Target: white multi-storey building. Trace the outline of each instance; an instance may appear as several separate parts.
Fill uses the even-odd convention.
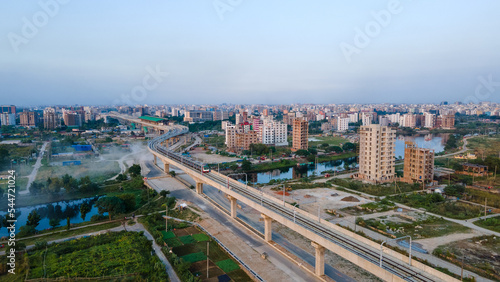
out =
[[[372,124],[373,119],[373,115],[370,113],[362,113],[362,125],[368,125]]]
[[[287,125],[283,123],[275,121],[269,120],[264,120],[262,124],[259,129],[260,131],[260,135],[262,144],[280,146],[288,146],[287,135]]]
[[[337,131],[342,132],[348,131],[349,127],[350,118],[344,118],[338,117],[337,127]]]
[[[357,123],[359,120],[359,113],[355,112],[357,113],[352,113],[348,115],[349,120],[350,120],[349,122],[353,123]]]
[[[434,128],[436,123],[436,115],[426,112],[425,114],[424,112],[425,122],[424,127],[427,128]]]

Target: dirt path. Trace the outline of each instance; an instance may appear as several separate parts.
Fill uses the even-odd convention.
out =
[[[439,237],[423,239],[415,240],[413,241],[422,245],[424,249],[428,251],[430,253],[432,253],[435,248],[448,242],[453,242],[461,240],[479,236],[483,235],[482,233],[476,230],[471,230],[471,232],[469,233],[456,233],[443,236]]]
[[[46,146],[50,143],[48,142],[44,142],[38,156],[38,158],[34,166],[34,168],[30,175],[28,177],[28,181],[27,186],[25,190],[18,192],[22,195],[29,194],[29,188],[35,179],[38,171],[41,166],[41,162],[46,149]]]

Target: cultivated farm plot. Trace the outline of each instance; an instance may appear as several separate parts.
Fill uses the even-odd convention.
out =
[[[24,268],[29,269],[28,279],[39,279],[43,278],[68,280],[85,278],[97,281],[101,279],[106,281],[137,280],[149,279],[153,281],[164,281],[168,279],[165,268],[157,256],[151,256],[152,249],[151,242],[138,232],[112,232],[101,235],[80,238],[51,244],[46,248],[31,249],[27,254],[27,260],[22,264]],[[14,281],[7,277],[0,277],[0,281]]]
[[[235,261],[214,241],[207,235],[195,227],[192,226],[187,228],[177,229],[168,232],[162,231],[164,242],[173,250],[171,251],[185,261],[190,263],[189,269],[191,273],[205,281],[253,281],[242,268],[240,268],[239,264]],[[208,260],[208,272],[209,276],[207,279],[207,258]],[[207,253],[207,242],[209,242],[209,249]]]

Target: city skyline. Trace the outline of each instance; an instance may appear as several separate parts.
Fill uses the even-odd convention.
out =
[[[273,3],[238,1],[217,1],[202,3],[155,2],[147,7],[138,3],[99,3],[100,10],[92,3],[49,0],[31,4],[11,3],[0,14],[5,20],[0,29],[5,38],[0,43],[0,92],[5,103],[26,106],[45,104],[130,104],[219,104],[223,103],[250,104],[258,103],[271,104],[310,103],[318,104],[419,103],[500,101],[494,90],[500,85],[499,56],[500,35],[494,29],[500,22],[495,13],[500,3],[489,1],[480,5],[463,1],[444,1],[437,3],[421,3],[413,1],[374,1],[362,6],[351,3],[320,1],[314,4],[277,2]]]

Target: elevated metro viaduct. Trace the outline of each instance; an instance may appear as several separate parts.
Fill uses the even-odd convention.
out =
[[[168,151],[167,146],[173,141],[167,141],[171,138],[187,132],[187,129],[176,129],[150,141],[148,146],[150,151],[153,155],[156,163],[158,158],[164,163],[165,174],[169,172],[170,165],[177,167],[194,179],[196,183],[196,193],[203,194],[203,185],[206,184],[214,187],[230,196],[231,217],[236,218],[237,214],[237,200],[260,212],[264,220],[264,238],[266,242],[272,242],[272,221],[274,220],[297,232],[312,241],[312,245],[315,249],[315,274],[320,277],[324,275],[324,261],[325,249],[328,249],[386,281],[460,281],[452,277],[401,254],[361,236],[292,206],[262,192],[217,172],[211,171],[207,173],[203,173],[200,168],[189,165],[188,159],[180,155]]]

